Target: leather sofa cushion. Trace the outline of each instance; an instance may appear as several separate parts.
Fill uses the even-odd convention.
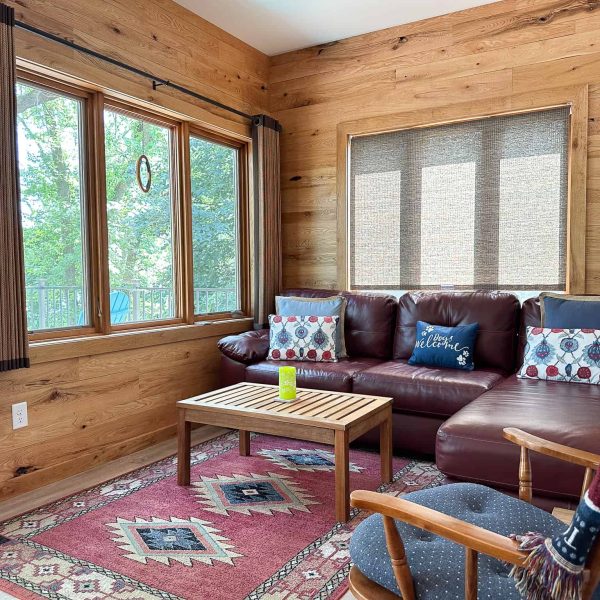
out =
[[[476,292],[410,292],[402,296],[399,300],[393,358],[398,359],[409,359],[415,344],[416,321],[423,321],[436,325],[453,326],[478,323],[479,327],[474,356],[475,368],[489,368],[502,369],[507,375],[515,370],[516,336],[519,323],[520,305],[518,299],[512,294],[501,292],[474,291]]]
[[[405,360],[385,362],[359,372],[354,377],[353,390],[358,393],[393,397],[393,410],[398,411],[445,417],[452,415],[464,406],[503,380],[502,372],[490,369],[480,369],[469,371],[408,364]]]
[[[391,359],[397,308],[397,300],[392,296],[383,294],[355,292],[341,292],[341,295],[347,298],[347,304],[345,320],[345,337],[347,353],[352,357],[368,357],[384,359]],[[287,296],[297,296],[318,298],[330,296],[339,292],[328,290],[298,289],[288,289],[281,294]]]
[[[600,453],[600,386],[518,379],[512,376],[461,410],[442,425],[438,432],[436,447],[436,463],[443,472],[454,479],[478,481],[495,486],[515,489],[518,483],[519,447],[503,439],[503,427],[516,427],[545,439],[590,452]],[[565,495],[576,499],[580,492],[583,479],[583,469],[552,458],[531,452],[534,491],[542,495]]]
[[[278,370],[280,366],[295,366],[297,371],[297,387],[345,392],[351,392],[353,375],[362,370],[374,366],[380,361],[370,358],[345,358],[337,362],[327,363],[323,362],[315,363],[292,361],[264,361],[248,366],[246,370],[246,382],[278,385]]]

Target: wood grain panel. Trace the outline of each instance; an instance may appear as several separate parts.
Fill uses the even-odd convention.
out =
[[[69,343],[45,343],[32,346],[32,368],[0,374],[0,497],[4,498],[27,491],[161,441],[175,434],[175,401],[216,388],[220,358],[216,345],[221,336],[249,329],[249,321],[232,321],[213,324],[84,339]],[[268,57],[170,0],[90,0],[82,3],[69,0],[7,0],[15,9],[17,19],[108,55],[251,114],[265,111],[267,103]],[[247,121],[163,87],[152,91],[151,82],[73,50],[17,29],[16,44],[20,64],[52,73],[58,72],[80,83],[150,106],[159,106],[213,130],[247,138],[250,129]],[[13,432],[10,419],[11,403],[26,400],[29,410],[29,426]]]
[[[150,346],[36,363],[30,369],[0,374],[0,498],[28,491],[145,447],[175,434],[175,402],[218,387],[219,354],[216,343],[222,336],[217,328],[214,336]],[[29,410],[29,426],[15,431],[11,429],[11,403],[27,401]],[[237,328],[239,332],[248,328],[243,321]]]
[[[82,2],[74,3],[69,0],[7,0],[15,9],[17,19],[64,37],[164,78],[172,80],[200,93],[250,113],[263,112],[267,102],[268,57],[185,9],[172,0],[141,1],[115,0]],[[17,53],[20,58],[124,94],[177,110],[183,114],[194,114],[227,130],[229,122],[237,132],[239,122],[248,130],[248,124],[231,114],[202,104],[166,88],[153,91],[150,82],[77,52],[46,41],[25,31],[16,30]]]
[[[270,107],[283,126],[282,161],[283,230],[284,248],[284,285],[335,288],[341,285],[338,253],[341,215],[332,216],[335,183],[345,175],[336,172],[336,126],[352,119],[368,119],[385,123],[391,114],[430,111],[431,123],[439,122],[462,106],[466,113],[493,114],[527,102],[528,96],[543,104],[546,92],[550,98],[555,87],[589,86],[587,189],[577,189],[577,196],[588,195],[586,214],[576,214],[577,228],[570,236],[570,244],[586,244],[580,271],[574,274],[578,289],[600,294],[600,166],[598,142],[600,131],[600,0],[507,0],[273,57],[270,75]]]

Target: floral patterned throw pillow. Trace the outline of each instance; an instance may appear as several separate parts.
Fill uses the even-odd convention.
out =
[[[275,360],[288,360],[322,362],[337,362],[336,353],[336,331],[339,321],[339,316],[289,316],[269,315],[270,329],[270,345],[268,359]]]
[[[600,384],[600,330],[592,329],[565,329],[528,327],[524,362],[518,374],[519,378],[537,379],[577,383]]]

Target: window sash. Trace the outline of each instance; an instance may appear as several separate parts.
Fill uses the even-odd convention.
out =
[[[240,312],[242,304],[241,290],[242,286],[242,273],[240,257],[241,253],[241,227],[240,178],[241,174],[240,155],[243,146],[237,144],[227,143],[215,136],[208,136],[204,133],[200,133],[194,130],[190,132],[189,138],[190,152],[190,177],[192,173],[191,146],[193,140],[197,140],[228,148],[234,152],[234,164],[235,172],[233,177],[236,197],[235,202],[234,227],[235,235],[235,276],[234,281],[235,307],[228,310],[209,310],[202,312],[196,304],[196,291],[195,282],[197,265],[194,259],[195,253],[193,236],[191,241],[192,253],[192,274],[194,290],[193,308],[195,318],[199,320],[213,317],[214,315],[231,316],[235,313]],[[226,291],[215,292],[215,301],[219,302],[219,293],[225,293],[226,302],[231,289],[227,287]],[[209,305],[210,289],[206,288],[207,305]],[[191,223],[192,229],[192,237],[194,234],[194,220],[192,215]],[[200,292],[205,288],[200,285]],[[193,205],[193,197],[191,199]]]
[[[570,132],[569,105],[487,118],[476,118],[447,125],[426,126],[383,133],[348,136],[348,253],[349,281],[351,289],[508,289],[566,289],[567,250],[566,245]],[[504,156],[499,154],[501,145],[497,138],[504,131],[511,133],[511,127],[536,119],[545,126],[546,122],[556,123],[560,160],[559,238],[560,244],[557,281],[515,283],[499,280],[499,244],[498,238],[503,221],[500,214],[500,168],[508,147],[509,157],[528,155],[527,139],[523,149],[517,144],[506,145]],[[465,249],[467,256],[458,255],[454,260],[466,262],[473,261],[473,277],[468,281],[429,281],[422,275],[421,252],[432,247],[421,241],[422,223],[427,208],[420,205],[427,200],[427,189],[420,188],[432,181],[423,173],[453,162],[455,173],[470,162],[475,166],[473,195],[474,222],[471,231],[473,239]],[[391,229],[389,237],[382,233],[372,235],[378,216],[385,219],[385,226]],[[377,197],[385,200],[386,194],[396,196],[385,203],[384,217],[378,214]],[[446,156],[438,141],[443,140],[449,147]],[[456,189],[448,187],[449,205]],[[366,217],[369,205],[377,212]],[[356,218],[357,202],[363,214]],[[447,257],[441,256],[434,263],[443,262]],[[448,181],[452,179],[452,173],[447,173]],[[453,213],[446,213],[450,222]],[[465,201],[463,207],[469,208],[469,203]],[[368,185],[362,180],[371,178]]]
[[[183,283],[178,249],[182,242],[180,223],[178,216],[182,199],[179,188],[178,167],[180,161],[178,153],[179,140],[181,133],[179,123],[173,120],[164,118],[152,112],[135,108],[123,103],[108,99],[104,104],[104,109],[120,114],[135,120],[139,120],[165,128],[169,133],[170,202],[172,281],[173,303],[173,315],[154,319],[144,319],[118,324],[110,322],[110,329],[117,331],[128,329],[143,328],[178,324],[184,322],[181,299]],[[113,291],[109,273],[109,294]],[[108,321],[110,321],[110,299],[109,301]],[[110,236],[108,242],[110,253]],[[151,298],[154,291],[150,290]]]
[[[112,97],[106,97],[102,92],[73,85],[20,68],[17,80],[45,87],[51,91],[68,94],[83,100],[85,108],[82,112],[85,159],[82,165],[85,182],[85,226],[88,269],[88,288],[90,326],[31,332],[30,341],[37,341],[98,335],[130,329],[149,329],[180,324],[192,324],[197,321],[237,318],[250,314],[249,214],[248,163],[248,138],[216,134],[193,122],[173,118],[157,110],[142,108],[130,101],[124,102]],[[171,202],[173,233],[172,238],[175,306],[174,318],[123,324],[110,324],[110,283],[108,269],[108,241],[104,146],[104,123],[103,116],[105,107],[169,127],[171,134]],[[235,148],[237,153],[237,213],[236,236],[238,244],[237,266],[238,294],[238,310],[219,313],[196,315],[193,309],[193,280],[191,264],[192,253],[189,142],[190,135],[202,138]]]

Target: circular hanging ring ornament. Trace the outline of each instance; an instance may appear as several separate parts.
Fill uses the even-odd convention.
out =
[[[137,160],[136,169],[136,175],[138,184],[140,188],[144,193],[148,193],[150,191],[152,180],[152,174],[150,165],[149,160],[146,155],[142,154]],[[143,169],[144,173],[141,173]]]

